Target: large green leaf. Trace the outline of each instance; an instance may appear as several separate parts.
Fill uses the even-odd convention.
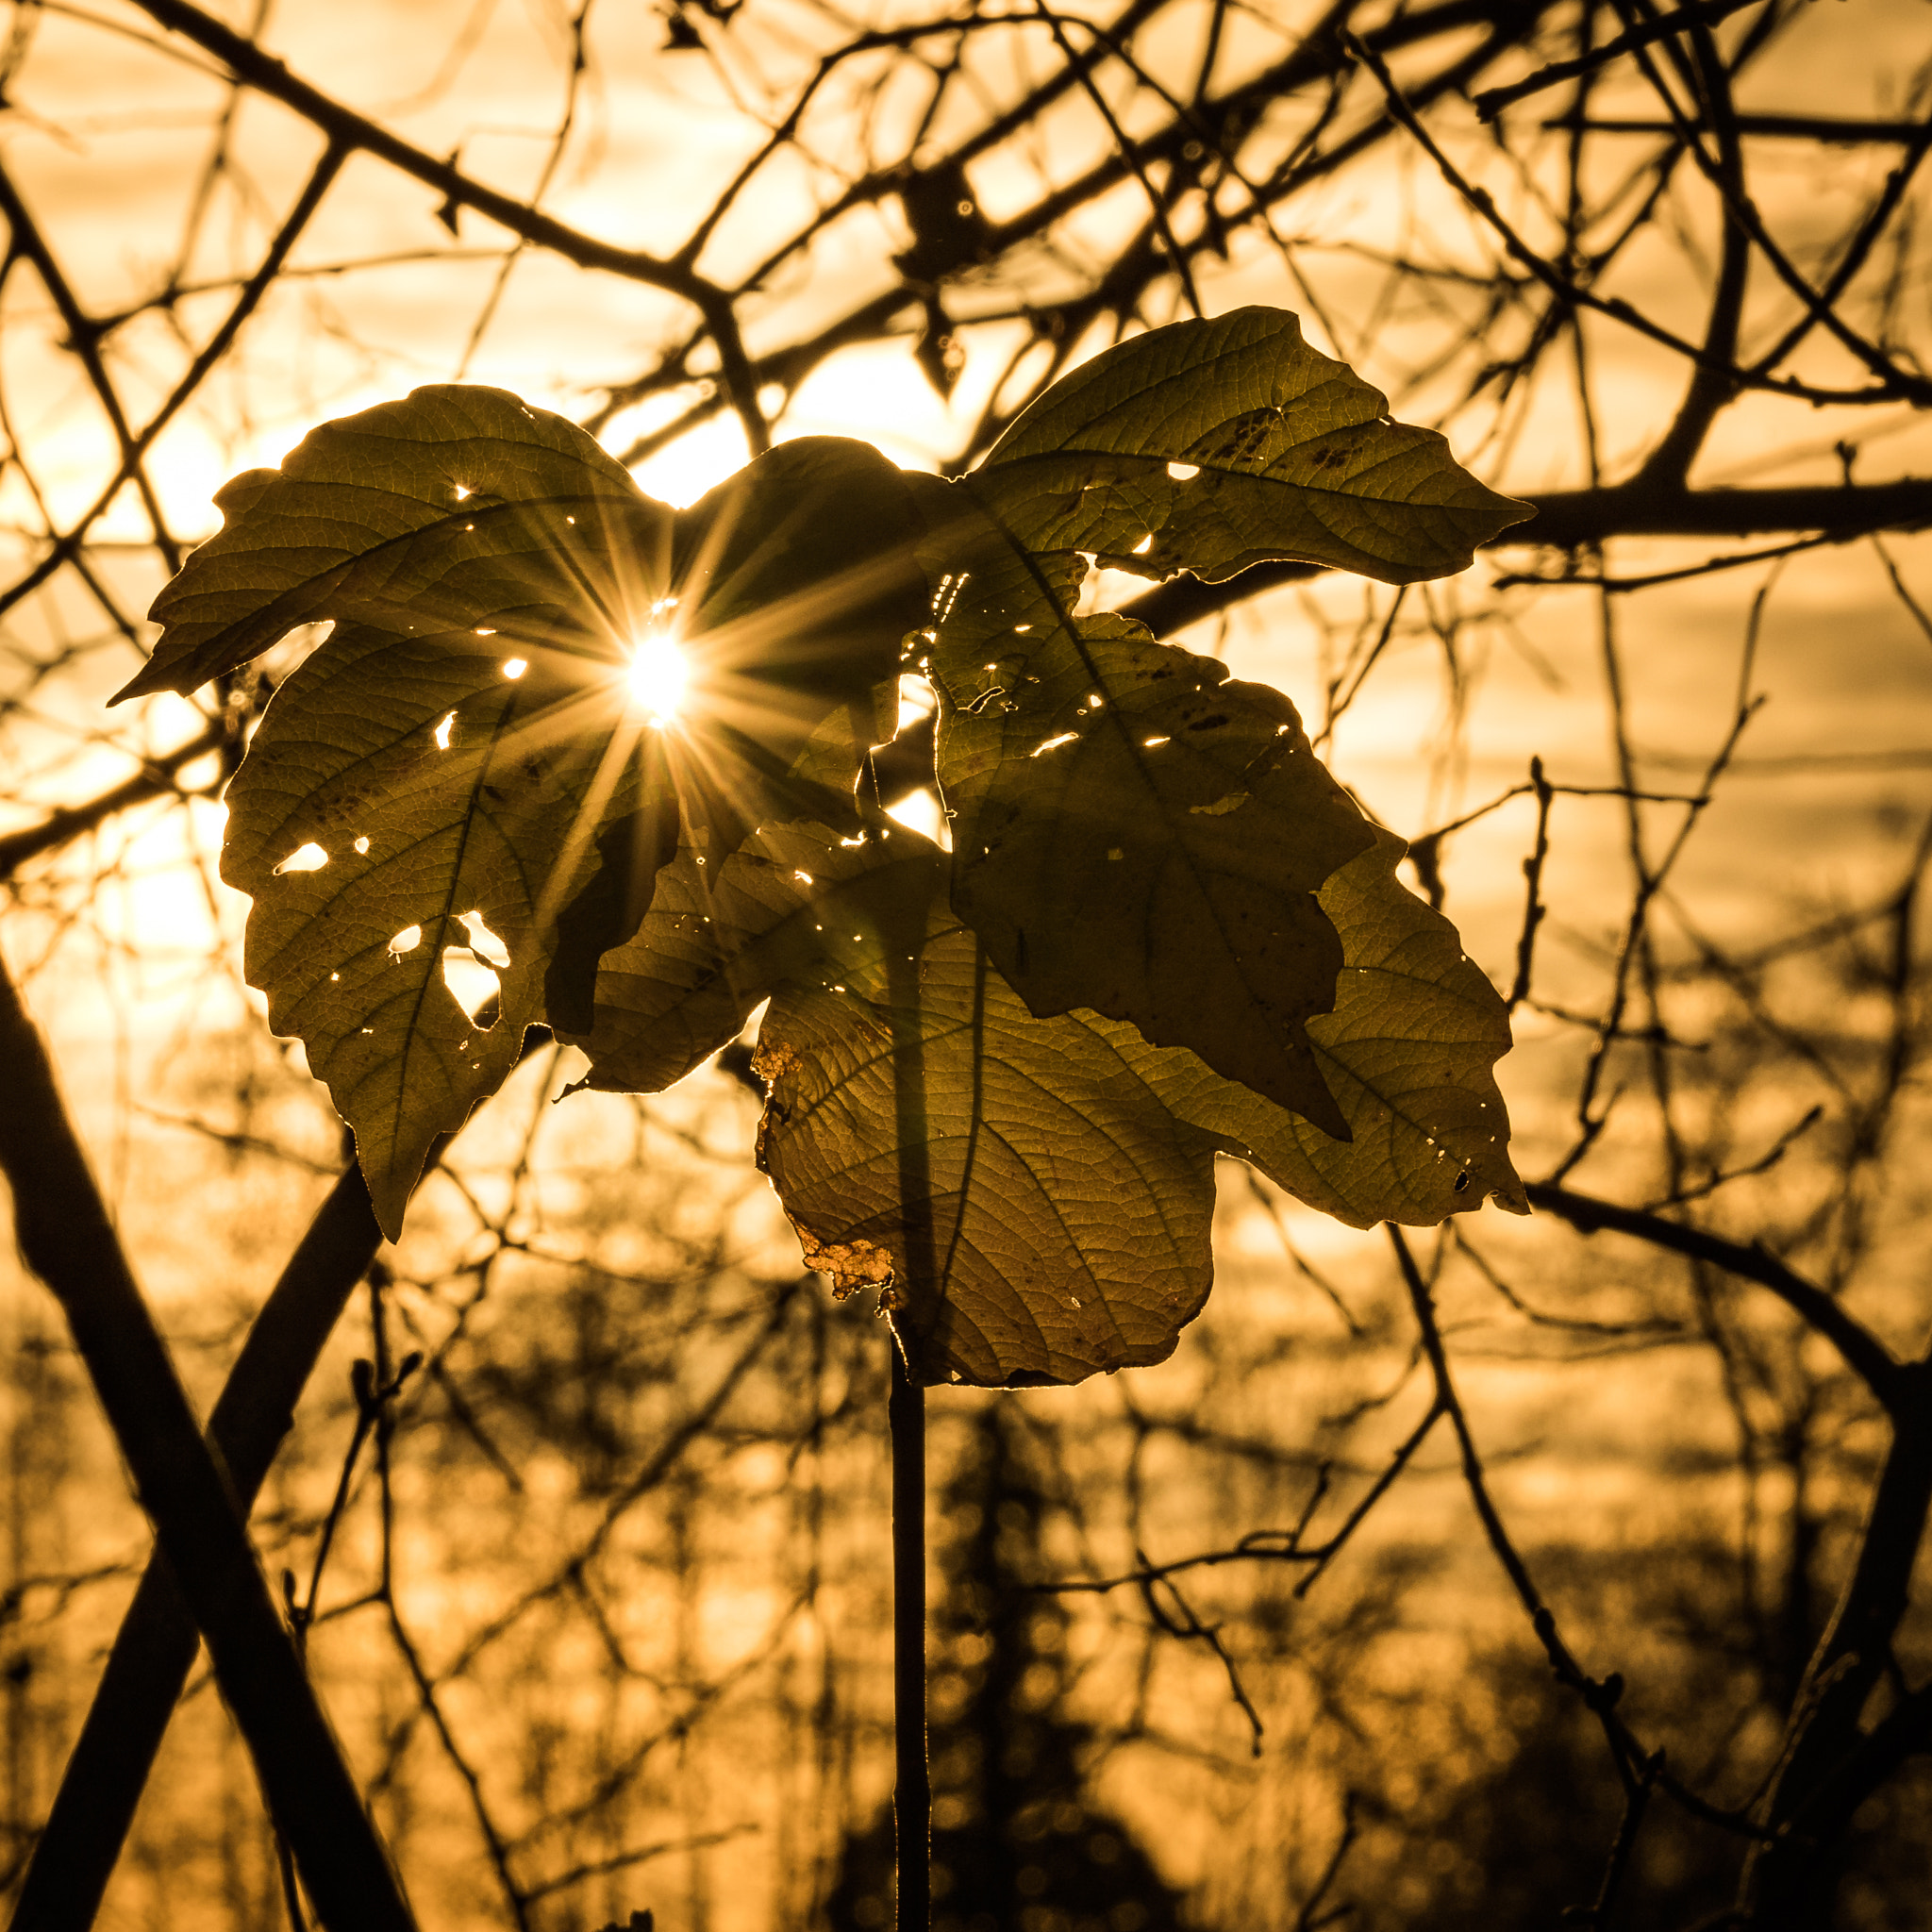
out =
[[[1531,507],[1498,495],[1459,467],[1439,432],[1391,422],[1386,397],[1342,364],[1308,347],[1293,314],[1251,307],[1214,320],[1178,323],[1128,340],[1074,370],[1016,419],[972,478],[972,487],[1031,550],[1094,553],[1103,563],[1160,578],[1183,570],[1218,583],[1262,560],[1300,559],[1403,584],[1467,568],[1475,546],[1534,513]]]
[[[576,425],[492,388],[434,386],[313,430],[275,471],[254,470],[233,478],[216,496],[226,522],[158,595],[150,614],[165,627],[150,661],[113,702],[165,690],[186,692],[266,651],[291,628],[322,619],[363,619],[407,636],[493,624],[522,643],[590,649],[618,662],[669,581],[675,513],[642,495],[625,472]]]
[[[938,776],[954,826],[953,903],[1036,1015],[1088,1008],[1135,1024],[1152,1043],[1187,1046],[1215,1070],[1344,1140],[1348,1120],[1310,1048],[1307,1023],[1333,1008],[1341,949],[1315,891],[1372,841],[1369,827],[1314,757],[1293,708],[1278,691],[1229,679],[1220,664],[1163,646],[1124,617],[1077,615],[1089,554],[1157,576],[1183,568],[1216,581],[1267,558],[1303,558],[1403,582],[1467,565],[1474,545],[1526,512],[1463,473],[1438,434],[1390,423],[1381,394],[1304,343],[1292,315],[1252,309],[1149,332],[1096,358],[1049,391],[1013,424],[979,470],[949,489],[926,489],[927,566],[941,587],[925,665],[942,695]]]
[[[589,840],[578,834],[611,737],[556,728],[559,706],[536,672],[513,681],[474,638],[403,638],[366,625],[341,625],[278,691],[231,787],[222,875],[254,899],[245,943],[245,976],[267,994],[272,1028],[303,1039],[311,1067],[351,1125],[380,1224],[393,1239],[431,1141],[461,1123],[514,1065],[525,1024],[539,1017],[557,919],[598,862]],[[476,1025],[445,981],[444,954],[455,951],[499,973],[499,1012],[492,1025]],[[635,761],[619,757],[605,805],[619,811],[637,802]],[[575,705],[622,712],[622,698],[591,691]]]
[[[426,1146],[501,1080],[531,1019],[588,1031],[598,958],[634,933],[681,839],[718,864],[755,825],[803,815],[857,827],[852,787],[894,687],[902,637],[929,606],[900,474],[866,444],[812,438],[772,451],[685,513],[650,502],[582,431],[496,391],[441,388],[314,431],[280,473],[253,473],[223,492],[228,522],[157,601],[166,627],[150,667],[128,690],[186,689],[271,645],[291,625],[330,618],[338,627],[275,696],[233,788],[225,876],[255,897],[246,964],[278,1030],[298,1035],[352,1125],[383,1225],[393,1235]],[[444,953],[472,945],[467,914],[481,919],[503,993],[495,1027],[476,1027],[444,984]],[[674,638],[690,666],[691,695],[673,721],[655,719],[629,681],[633,651],[654,634]]]
[[[1443,921],[1393,879],[1403,845],[1388,835],[1329,879],[1321,894],[1346,948],[1335,1012],[1309,1023],[1311,1041],[1354,1139],[1335,1140],[1179,1048],[1152,1046],[1134,1026],[1087,1011],[1034,1018],[947,907],[941,856],[906,832],[841,840],[824,829],[797,824],[760,833],[711,875],[687,848],[633,941],[605,959],[589,1052],[591,1086],[654,1090],[679,1078],[732,1036],[769,992],[757,1062],[771,1087],[759,1154],[801,1238],[808,1264],[829,1274],[839,1292],[876,1287],[924,1375],[989,1384],[1065,1379],[1164,1356],[1207,1292],[1213,1148],[1245,1157],[1304,1199],[1360,1226],[1384,1218],[1425,1225],[1494,1198],[1520,1210],[1523,1191],[1507,1157],[1507,1118],[1490,1069],[1508,1040],[1502,1004]]]
[[[1271,1104],[1243,1084],[1220,1077],[1191,1055],[1149,1050],[1132,1061],[1175,1114],[1210,1133],[1223,1150],[1245,1158],[1302,1201],[1357,1227],[1386,1220],[1424,1226],[1493,1199],[1509,1212],[1527,1212],[1527,1200],[1508,1156],[1508,1115],[1491,1068],[1511,1042],[1507,1008],[1487,977],[1467,957],[1452,924],[1405,889],[1394,875],[1407,846],[1383,832],[1373,848],[1336,872],[1318,895],[1340,934],[1344,958],[1334,1010],[1307,1025],[1312,1053],[1352,1131],[1345,1143]]]
[[[1165,1357],[1209,1288],[1213,1142],[1208,1133],[1178,1120],[1122,1058],[1123,1044],[1145,1050],[1136,1032],[1085,1016],[1041,1020],[1030,1016],[946,905],[943,855],[906,831],[841,840],[821,827],[770,827],[708,876],[688,850],[665,874],[665,890],[630,943],[607,958],[600,978],[590,1085],[648,1090],[670,1084],[729,1038],[769,992],[756,1064],[771,1085],[758,1155],[800,1236],[807,1264],[829,1274],[837,1293],[877,1287],[917,1369],[927,1380],[1058,1381]]]
[[[1229,679],[1222,663],[1156,644],[1140,626],[1107,617],[1067,626],[1027,659],[1025,697],[1009,711],[950,687],[945,771],[955,838],[954,904],[1038,1014],[1085,1008],[1135,1024],[1154,1044],[1189,1046],[1211,1066],[1341,1137],[1348,1131],[1309,1050],[1307,1023],[1331,1007],[1343,951],[1315,889],[1371,841],[1371,828],[1314,756],[1291,704],[1274,689]],[[969,758],[985,776],[976,783],[953,778]]]
[[[953,904],[1033,1012],[1042,1017],[1083,1008],[1134,1024],[1155,1044],[1187,1046],[1213,1067],[1342,1137],[1348,1129],[1308,1051],[1306,1022],[1332,1006],[1341,948],[1314,891],[1334,870],[1370,844],[1371,828],[1314,756],[1291,703],[1273,688],[1230,679],[1221,663],[1157,643],[1142,626],[1118,616],[1074,617],[1078,560],[1033,557],[989,520],[955,518],[947,546],[968,565],[964,580],[947,598],[927,668],[942,697],[938,772],[954,835]]]

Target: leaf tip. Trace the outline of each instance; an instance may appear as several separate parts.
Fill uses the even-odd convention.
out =
[[[1504,1211],[1518,1216],[1528,1217],[1532,1211],[1524,1184],[1511,1167],[1508,1186],[1493,1186],[1487,1198]]]
[[[1540,508],[1536,503],[1511,497],[1489,489],[1490,500],[1484,507],[1493,520],[1494,527],[1490,536],[1482,540],[1486,543],[1494,542],[1501,531],[1531,521],[1540,514]]]
[[[414,1186],[414,1176],[405,1179],[398,1169],[391,1165],[372,1175],[364,1167],[364,1176],[376,1222],[385,1239],[393,1243],[401,1241],[408,1204]]]

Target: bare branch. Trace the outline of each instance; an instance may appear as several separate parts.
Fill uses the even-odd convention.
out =
[[[1915,1387],[1911,1372],[1831,1296],[1761,1247],[1742,1245],[1647,1210],[1619,1207],[1559,1186],[1530,1182],[1526,1191],[1532,1205],[1556,1213],[1584,1233],[1610,1229],[1708,1263],[1771,1290],[1832,1344],[1885,1408],[1895,1416]]]
[[[95,1387],[245,1736],[276,1820],[294,1846],[309,1892],[332,1932],[354,1926],[413,1932],[413,1918],[269,1591],[226,1471],[209,1448],[125,1260],[59,1097],[43,1046],[5,972],[0,970],[0,1060],[10,1069],[10,1104],[0,1111],[0,1160],[12,1189],[16,1233],[23,1257],[60,1300]]]

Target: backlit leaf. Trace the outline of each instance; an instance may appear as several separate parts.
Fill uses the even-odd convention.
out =
[[[1348,1129],[1308,1051],[1306,1022],[1332,1006],[1342,950],[1314,891],[1332,872],[1369,844],[1372,830],[1315,758],[1291,703],[1274,689],[1228,678],[1222,663],[1157,643],[1142,626],[1118,616],[1074,617],[1078,563],[1028,557],[993,526],[964,523],[950,540],[969,575],[945,604],[928,670],[942,696],[938,774],[954,832],[953,905],[1034,1013],[1043,1017],[1082,1008],[1134,1024],[1155,1044],[1187,1046],[1218,1071],[1341,1136]]]
[[[1508,1157],[1508,1116],[1491,1067],[1511,1043],[1507,1008],[1487,977],[1463,953],[1453,924],[1404,888],[1393,874],[1407,847],[1385,832],[1373,848],[1336,872],[1318,894],[1341,937],[1344,957],[1334,1010],[1307,1024],[1313,1055],[1352,1131],[1346,1142],[1331,1138],[1241,1084],[1222,1078],[1191,1055],[1147,1051],[1143,1058],[1127,1055],[1175,1114],[1210,1133],[1224,1151],[1242,1156],[1307,1204],[1359,1228],[1384,1220],[1424,1226],[1493,1199],[1509,1212],[1527,1212],[1524,1192]]]
[[[1466,566],[1474,545],[1526,512],[1459,469],[1440,434],[1390,423],[1382,394],[1305,343],[1292,315],[1255,308],[1148,332],[1103,354],[1064,378],[1018,418],[977,471],[955,485],[924,490],[928,567],[941,585],[925,666],[942,696],[937,773],[954,830],[953,904],[1034,1013],[1044,1016],[1084,1007],[1134,1023],[1152,1043],[1187,1046],[1219,1073],[1345,1141],[1349,1120],[1310,1050],[1307,1023],[1333,1008],[1341,949],[1315,890],[1371,842],[1370,828],[1314,758],[1291,704],[1273,689],[1230,680],[1218,663],[1162,646],[1124,617],[1077,615],[1089,556],[1158,577],[1183,568],[1217,581],[1266,558],[1300,558],[1404,582]]]
[[[1122,1052],[1148,1050],[1133,1028],[1085,1015],[1041,1020],[1030,1016],[946,905],[943,855],[906,831],[842,841],[826,829],[796,824],[761,832],[708,879],[688,850],[665,874],[666,889],[631,942],[607,959],[600,979],[589,1085],[650,1090],[671,1083],[728,1040],[768,992],[756,1064],[770,1085],[758,1156],[800,1237],[807,1264],[830,1275],[837,1294],[876,1288],[920,1374],[929,1380],[1057,1382],[1166,1357],[1210,1286],[1213,1139],[1174,1117]]]
[[[681,841],[717,863],[756,825],[803,815],[857,826],[851,790],[894,686],[902,636],[928,608],[900,474],[867,445],[822,437],[782,445],[683,513],[651,502],[582,431],[498,391],[446,387],[316,430],[278,472],[253,472],[224,491],[227,526],[196,553],[155,606],[166,626],[152,663],[125,692],[193,686],[265,649],[293,625],[329,619],[338,626],[275,696],[233,788],[225,876],[256,898],[246,963],[279,1031],[297,1035],[352,1125],[383,1225],[393,1235],[426,1146],[498,1084],[530,1020],[588,1031],[598,958],[633,934]],[[656,640],[685,665],[687,691],[678,708],[633,675]],[[475,991],[500,978],[495,1025],[475,1025],[447,981],[449,953],[470,955],[455,982]],[[498,957],[477,958],[465,917],[475,914]]]
[[[1404,584],[1465,569],[1476,546],[1534,511],[1490,490],[1457,465],[1439,432],[1391,421],[1386,397],[1346,367],[1306,344],[1296,317],[1283,310],[1248,308],[1210,321],[1181,322],[1128,340],[1078,367],[1016,419],[971,480],[1003,525],[1034,550],[1089,552],[1105,564],[1160,578],[1181,570],[1218,583],[1262,560],[1299,559]]]
[[[1308,1049],[1307,1024],[1331,1006],[1343,950],[1315,893],[1328,874],[1369,843],[1370,828],[1314,756],[1291,704],[1272,688],[1228,679],[1223,664],[1153,642],[1139,626],[1107,617],[1079,625],[1077,651],[1044,649],[1027,659],[1037,683],[1011,713],[994,703],[946,720],[950,752],[975,737],[1000,735],[1002,755],[982,786],[948,786],[956,819],[954,904],[1040,1014],[1088,1008],[1134,1023],[1154,1044],[1189,1046],[1210,1065],[1340,1136],[1347,1130]]]
[[[276,470],[243,473],[216,494],[226,523],[158,596],[150,615],[165,626],[151,660],[114,701],[165,690],[186,692],[261,654],[294,627],[323,619],[363,619],[405,636],[492,624],[525,642],[573,647],[596,638],[611,662],[620,659],[669,578],[675,513],[642,496],[626,473],[577,426],[498,390],[444,384],[315,428]],[[587,575],[575,555],[588,547],[607,565]]]
[[[1190,1051],[1151,1046],[1134,1026],[1090,1012],[1034,1018],[944,903],[943,859],[908,833],[841,841],[824,829],[797,824],[760,833],[708,879],[688,848],[665,874],[665,891],[631,942],[604,962],[589,1085],[654,1091],[682,1076],[732,1036],[768,993],[756,1064],[771,1088],[758,1155],[800,1236],[808,1264],[831,1275],[838,1292],[878,1289],[923,1375],[989,1384],[1065,1379],[1164,1356],[1208,1290],[1213,1148],[1243,1156],[1306,1200],[1358,1226],[1385,1218],[1424,1225],[1495,1198],[1520,1209],[1522,1190],[1507,1157],[1507,1117],[1489,1070],[1508,1038],[1501,1003],[1442,920],[1393,880],[1402,843],[1386,835],[1322,889],[1347,950],[1335,1013],[1309,1023],[1314,1048],[1356,1138],[1345,1144],[1208,1068]]]
[[[762,1024],[756,1066],[771,1086],[758,1155],[801,1238],[808,1264],[831,1274],[837,1291],[879,1285],[917,1374],[990,1386],[1077,1380],[1095,1372],[1164,1359],[1211,1285],[1212,1141],[1174,1117],[1119,1049],[1138,1034],[1082,1014],[1035,1019],[945,905],[935,875],[934,916],[915,955],[846,964],[837,981],[779,991]]]
[[[223,877],[254,898],[246,934],[245,976],[267,994],[273,1030],[303,1039],[312,1067],[353,1128],[380,1224],[392,1238],[431,1140],[459,1124],[514,1065],[525,1024],[543,1016],[543,986],[558,920],[594,869],[595,793],[625,705],[611,684],[561,697],[535,671],[513,681],[474,638],[409,639],[359,625],[341,625],[278,691],[231,787]],[[473,985],[496,971],[501,990],[494,1024],[475,1024],[444,977],[445,952],[466,956]],[[603,810],[619,813],[639,803],[638,759],[618,753],[604,789]],[[463,919],[477,914],[488,942]]]

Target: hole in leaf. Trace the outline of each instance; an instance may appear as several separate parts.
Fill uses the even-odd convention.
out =
[[[507,968],[511,961],[507,944],[486,924],[479,910],[472,910],[458,916],[470,937],[472,949],[480,959],[496,968]]]
[[[498,974],[481,960],[469,948],[450,947],[444,950],[441,962],[441,975],[446,988],[471,1022],[476,1024],[485,1008],[493,1006],[500,1012],[501,983]]]
[[[1152,549],[1155,540],[1153,532],[1148,532],[1133,546],[1131,554],[1138,556],[1144,556]]]
[[[275,875],[295,872],[309,872],[320,870],[329,862],[329,854],[315,841],[308,841],[288,855],[274,870]]]
[[[528,669],[528,660],[519,658],[513,658],[504,661],[501,668],[504,678],[513,681],[521,678]]]
[[[895,730],[895,736],[924,723],[937,709],[937,696],[928,679],[922,675],[903,675],[898,679],[898,708]]]
[[[1037,758],[1068,742],[1077,741],[1079,733],[1068,731],[1043,741],[1028,755],[1033,758]]]
[[[928,788],[909,791],[887,807],[887,816],[946,851],[951,849],[950,831],[938,795]]]
[[[451,710],[441,719],[435,727],[434,736],[435,741],[439,749],[448,749],[456,717],[455,711]]]
[[[365,836],[358,838],[354,842],[354,849],[359,855],[366,855],[370,848],[371,841]]]
[[[1172,460],[1167,466],[1167,474],[1171,479],[1179,482],[1191,480],[1199,474],[1199,466]]]
[[[413,924],[394,934],[389,944],[390,955],[398,957],[411,952],[422,943],[423,930],[420,924]]]

